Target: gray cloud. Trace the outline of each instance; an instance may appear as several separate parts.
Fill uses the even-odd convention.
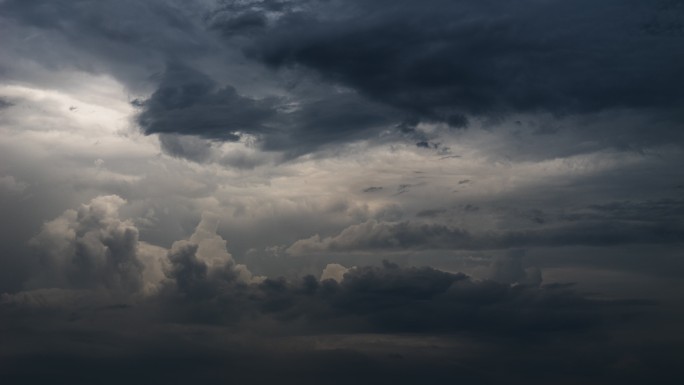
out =
[[[45,224],[41,232],[30,242],[40,252],[39,265],[36,270],[40,274],[30,286],[63,288],[92,289],[105,288],[113,291],[136,292],[143,287],[143,272],[144,266],[138,255],[138,231],[131,222],[120,220],[117,213],[124,201],[116,196],[106,196],[98,198],[76,210],[69,210],[56,219]]]
[[[525,251],[520,249],[516,249],[510,251],[507,255],[498,257],[494,259],[489,267],[486,276],[494,281],[512,284],[517,283],[533,285],[539,285],[542,281],[542,275],[539,268],[533,267],[524,268],[522,261]]]
[[[394,129],[422,145],[436,146],[417,125],[421,122],[443,122],[452,127],[465,127],[469,118],[499,123],[507,115],[550,113],[557,122],[576,114],[587,117],[588,122],[566,121],[581,136],[562,147],[567,151],[586,151],[586,137],[596,138],[595,147],[639,148],[681,140],[680,130],[682,94],[676,86],[683,58],[678,49],[682,36],[673,32],[681,22],[681,11],[677,4],[640,1],[600,3],[577,0],[570,2],[529,2],[513,5],[506,2],[432,1],[430,6],[418,6],[408,1],[341,4],[327,1],[182,3],[157,0],[148,2],[2,2],[3,15],[17,35],[32,39],[33,46],[43,45],[45,49],[26,51],[18,37],[7,46],[8,55],[26,57],[55,69],[74,68],[100,74],[111,74],[137,92],[144,92],[156,82],[159,87],[148,100],[138,120],[145,133],[174,133],[231,141],[246,133],[258,136],[263,149],[281,151],[293,156],[319,151],[322,146],[376,137],[380,129]],[[19,68],[9,61],[4,66],[9,76],[32,77],[47,84],[56,80],[34,71],[33,67]],[[643,124],[635,125],[606,114],[613,112]],[[646,134],[642,127],[644,123],[652,127]],[[277,69],[269,73],[261,64]],[[227,62],[223,67],[208,62]]]
[[[307,7],[293,7],[259,38],[249,52],[273,66],[300,65],[314,69],[330,80],[350,85],[375,98],[426,117],[449,121],[452,113],[464,112],[475,115],[544,110],[559,113],[596,111],[607,108],[626,107],[675,106],[682,101],[682,92],[670,81],[682,75],[678,69],[684,59],[675,48],[681,43],[679,37],[649,34],[644,29],[650,17],[681,17],[677,7],[657,7],[651,2],[603,2],[599,4],[582,0],[570,2],[527,2],[512,4],[504,1],[480,2],[434,0],[428,6],[407,1],[342,4],[313,1],[307,2]]]
[[[9,101],[4,99],[5,98],[0,98],[0,110],[2,110],[13,106],[14,105],[13,103]]]
[[[322,275],[337,278],[319,281],[311,276],[295,279],[254,277],[244,265],[236,264],[226,248],[226,241],[217,234],[218,217],[206,213],[189,239],[178,241],[168,250],[139,242],[137,228],[129,221],[120,219],[119,213],[125,201],[116,196],[102,196],[45,224],[40,233],[30,242],[39,252],[41,267],[26,285],[34,290],[3,295],[3,306],[56,309],[74,306],[110,306],[112,300],[141,305],[148,302],[164,317],[181,322],[207,324],[229,324],[242,329],[248,319],[272,319],[285,326],[336,333],[341,332],[442,332],[464,330],[478,332],[532,333],[589,327],[601,318],[598,303],[571,292],[560,292],[553,286],[542,288],[534,272],[522,270],[520,252],[493,262],[489,274],[498,281],[476,281],[463,274],[454,274],[430,268],[402,268],[386,261],[381,267],[366,266],[349,269],[330,264]],[[539,311],[544,312],[547,301],[566,300],[568,295],[575,299],[559,306],[569,306],[563,317],[546,319],[547,325],[539,325],[537,316],[529,315],[539,304],[545,304]],[[581,309],[576,320],[571,319],[576,305]],[[585,319],[587,309],[591,309],[592,319]],[[272,327],[259,321],[254,327]],[[517,287],[511,283],[531,283]],[[518,303],[518,307],[509,307],[510,302]]]
[[[682,2],[678,0],[425,1],[219,0],[73,0],[0,0],[0,278],[0,377],[9,383],[246,383],[385,383],[546,384],[559,382],[590,384],[678,384],[681,346],[684,218],[682,159]]]
[[[206,162],[211,159],[213,154],[211,142],[192,136],[182,136],[171,134],[160,134],[159,137],[161,148],[163,152],[174,157],[183,158],[200,163]]]
[[[209,138],[234,141],[239,139],[239,132],[259,133],[268,131],[266,124],[275,113],[275,100],[257,100],[238,95],[235,89],[231,87],[221,88],[207,76],[193,69],[177,64],[172,64],[167,67],[159,87],[148,100],[139,103],[144,108],[137,120],[146,133],[176,133],[193,134]]]
[[[510,380],[544,383],[548,378],[534,379],[535,365],[522,365],[505,360],[509,348],[531,356],[541,351],[551,358],[545,365],[557,365],[579,352],[591,352],[591,340],[624,323],[619,320],[652,307],[649,301],[623,301],[591,299],[576,293],[571,285],[515,286],[488,281],[474,281],[462,274],[454,274],[427,268],[404,268],[388,263],[380,267],[366,267],[349,270],[340,283],[330,279],[320,282],[310,276],[297,280],[269,279],[257,284],[239,285],[234,275],[213,275],[197,257],[197,245],[177,245],[169,256],[174,266],[169,274],[173,282],[167,291],[140,301],[115,302],[99,297],[71,298],[50,309],[26,293],[2,296],[0,307],[4,314],[0,327],[13,333],[4,346],[9,366],[2,366],[3,375],[23,381],[36,381],[47,375],[80,384],[95,374],[73,368],[76,363],[89,363],[88,368],[107,368],[114,363],[127,375],[163,377],[169,369],[175,373],[169,383],[177,383],[187,376],[205,372],[204,378],[223,378],[229,374],[217,368],[233,368],[235,357],[249,357],[238,372],[295,357],[296,361],[284,366],[272,365],[270,372],[295,375],[306,383],[315,383],[338,372],[334,362],[344,367],[362,365],[372,378],[406,370],[425,380],[425,369],[432,367],[446,377],[454,361],[471,368],[484,368],[493,359],[504,363],[493,377],[478,369],[466,375],[477,383],[506,377]],[[624,373],[609,371],[610,366],[622,358],[623,347],[616,343],[608,348],[602,344],[601,354],[607,359],[596,363],[601,373],[591,378],[612,379]],[[58,345],[51,351],[37,347],[35,329],[51,326],[41,334]],[[245,383],[260,382],[264,377],[256,369]],[[184,363],[177,372],[165,367],[176,359]],[[148,357],[144,366],[133,365],[141,351]],[[395,383],[418,383],[418,377],[399,378]],[[569,378],[575,378],[577,368],[587,363],[565,369]],[[332,361],[318,362],[301,358],[329,356]],[[452,357],[446,364],[434,360],[435,356]],[[29,362],[40,366],[41,370],[27,370]],[[22,344],[22,354],[12,354],[18,343]],[[636,359],[647,360],[648,356],[637,354]],[[65,294],[42,292],[49,297]],[[637,351],[634,345],[628,345],[630,353]],[[151,362],[162,361],[164,369]],[[639,374],[648,374],[649,370],[639,369]],[[48,364],[56,359],[60,366]]]
[[[684,229],[681,223],[675,222],[633,224],[628,222],[595,221],[523,230],[490,231],[481,233],[472,232],[466,229],[439,224],[415,221],[393,222],[369,221],[348,227],[336,235],[322,238],[318,235],[296,241],[286,250],[293,255],[313,253],[378,250],[437,249],[472,250],[485,250],[532,247],[580,245],[607,246],[625,244],[653,243],[658,244],[681,243],[684,235]]]
[[[236,94],[231,87],[210,86],[210,81],[175,83],[173,92],[192,104],[182,108],[154,108],[156,101],[165,106],[161,93],[170,91],[168,80],[174,70],[170,68],[139,120],[145,132],[173,132],[225,140],[237,140],[237,132],[259,135],[263,149],[289,152],[293,155],[317,151],[321,145],[374,137],[378,128],[391,128],[413,138],[419,147],[440,147],[416,126],[421,122],[443,122],[457,128],[468,126],[468,116],[494,123],[509,115],[550,113],[556,122],[577,114],[590,120],[576,127],[574,120],[567,122],[580,137],[573,142],[585,143],[584,136],[601,138],[596,147],[637,148],[681,139],[675,127],[682,120],[678,110],[684,98],[675,83],[683,57],[677,54],[678,36],[647,33],[648,18],[678,15],[676,7],[654,7],[644,2],[596,4],[578,0],[571,4],[529,2],[522,6],[505,3],[447,2],[435,0],[432,7],[418,7],[410,2],[341,4],[320,1],[224,4],[209,14],[208,26],[223,33],[229,47],[242,47],[248,58],[282,69],[299,75],[287,92],[290,97],[256,99]],[[615,111],[633,116],[659,132],[645,135],[640,127],[617,120],[609,114]],[[307,83],[312,76],[310,69],[334,87],[297,88],[298,83]],[[181,78],[195,79],[194,68]],[[337,84],[354,91],[338,92]],[[583,130],[582,125],[592,125],[591,132]],[[191,88],[203,95],[187,93]]]
[[[168,58],[205,56],[214,44],[204,30],[197,14],[202,12],[199,4],[191,5],[172,1],[154,0],[142,3],[134,1],[33,1],[29,2],[9,0],[0,4],[1,16],[15,33],[5,47],[8,53],[32,60],[51,70],[77,69],[93,73],[113,75],[132,89],[141,90],[152,72],[158,71]],[[39,78],[46,84],[54,84],[61,79],[44,79],[31,65],[18,69],[13,62],[2,60],[2,66],[10,76]],[[41,48],[29,50],[25,49],[27,40],[32,47]]]
[[[571,285],[557,284],[540,285],[538,272],[523,269],[518,251],[490,265],[491,280],[478,281],[462,273],[452,273],[428,267],[404,267],[391,263],[347,269],[338,265],[329,265],[320,281],[312,276],[289,279],[255,277],[243,266],[235,263],[218,231],[218,217],[207,213],[188,239],[178,241],[168,250],[138,241],[135,225],[119,216],[124,200],[106,195],[46,223],[33,242],[54,265],[46,277],[34,269],[33,289],[0,296],[0,328],[12,336],[2,347],[9,366],[0,366],[3,375],[25,382],[38,381],[47,375],[80,384],[96,375],[87,371],[72,372],[76,363],[88,363],[103,370],[116,361],[120,369],[157,377],[160,367],[133,365],[141,351],[166,365],[174,357],[186,363],[169,382],[176,383],[187,375],[206,372],[209,379],[224,379],[225,363],[246,354],[261,363],[281,362],[289,357],[329,356],[331,361],[322,362],[313,373],[308,365],[296,364],[271,367],[276,373],[305,376],[304,383],[314,383],[337,372],[332,362],[353,367],[363,362],[372,379],[399,369],[423,374],[433,357],[450,357],[448,364],[434,363],[435,370],[447,377],[454,360],[475,369],[494,359],[506,363],[499,373],[515,380],[545,383],[549,378],[535,379],[533,366],[501,360],[510,348],[534,356],[533,351],[558,358],[546,364],[559,365],[568,357],[551,353],[572,350],[568,355],[592,351],[592,340],[628,326],[627,320],[648,314],[658,307],[654,301],[601,298],[582,294]],[[621,359],[626,348],[617,343],[600,346],[606,362],[590,358],[601,372],[591,378],[614,379],[625,373],[608,369]],[[478,369],[468,374],[477,383],[494,379]],[[471,343],[477,354],[456,354]],[[567,370],[571,379],[586,362]],[[639,343],[628,342],[629,352],[638,352]],[[397,379],[396,383],[417,383],[411,378]],[[155,290],[140,291],[143,286],[153,283]],[[653,370],[645,366],[637,374],[646,375]],[[635,358],[646,363],[649,357],[641,353]],[[259,383],[264,377],[251,374],[250,379]],[[42,367],[29,372],[29,363]],[[205,362],[195,368],[194,359]],[[412,357],[406,362],[396,357]]]
[[[173,63],[168,65],[158,88],[149,99],[142,101],[135,100],[134,104],[142,108],[136,120],[146,134],[163,133],[174,133],[228,141],[236,141],[246,134],[254,136],[264,149],[289,152],[295,155],[313,151],[319,146],[337,142],[344,142],[365,137],[369,133],[390,125],[393,121],[388,109],[369,102],[352,93],[343,93],[330,98],[305,100],[289,102],[283,98],[270,97],[258,99],[240,95],[230,85],[222,88],[208,76],[188,66]],[[171,147],[171,139],[166,138],[164,146],[168,150],[178,148],[178,144]],[[189,154],[190,159],[195,159],[197,154]],[[179,140],[173,139],[175,145]]]

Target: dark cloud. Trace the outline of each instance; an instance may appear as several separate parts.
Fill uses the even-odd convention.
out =
[[[137,92],[150,86],[150,76],[168,63],[185,63],[169,65],[158,89],[147,101],[139,121],[145,133],[174,133],[230,141],[247,132],[260,137],[262,149],[282,151],[294,156],[315,151],[323,146],[376,136],[378,128],[395,128],[420,146],[437,147],[418,127],[419,122],[442,122],[453,128],[465,127],[472,116],[493,122],[506,115],[548,113],[557,116],[615,111],[636,116],[652,128],[647,132],[611,118],[584,134],[599,138],[599,146],[635,148],[682,139],[675,125],[683,120],[679,111],[684,98],[678,86],[684,57],[680,52],[681,34],[676,33],[682,14],[680,5],[636,0],[595,3],[585,0],[543,2],[527,0],[521,3],[432,0],[420,6],[411,1],[385,2],[274,1],[220,2],[214,5],[157,0],[142,3],[133,1],[7,1],[0,3],[0,10],[16,36],[27,36],[38,49],[27,51],[19,38],[10,40],[7,54],[27,57],[51,69],[75,68],[98,74],[109,73]],[[7,63],[7,74],[29,75]],[[279,69],[269,74],[260,64]],[[227,62],[223,69],[208,62]]]
[[[542,281],[542,273],[538,268],[534,267],[524,268],[522,260],[525,255],[525,250],[519,249],[514,249],[509,251],[507,255],[495,258],[489,267],[487,274],[488,278],[498,282],[513,284],[518,283],[532,285],[539,285]],[[554,287],[553,284],[548,287]]]
[[[684,202],[680,197],[684,99],[683,1],[679,0],[483,0],[369,1],[291,0],[197,1],[163,0],[0,0],[0,127],[0,213],[0,377],[8,383],[215,383],[570,384],[679,384],[681,347]],[[159,156],[153,141],[126,130],[132,122],[146,135],[158,135],[162,153],[198,165]]]
[[[98,372],[116,367],[107,381],[134,375],[139,378],[168,378],[168,383],[184,383],[186,378],[219,379],[245,379],[244,383],[261,383],[271,375],[281,378],[296,378],[301,383],[318,383],[331,377],[331,383],[346,383],[359,377],[411,384],[458,375],[469,383],[495,383],[504,378],[513,383],[546,383],[549,376],[536,374],[538,363],[530,358],[537,357],[557,375],[562,372],[566,379],[585,378],[598,381],[619,377],[625,370],[612,367],[625,358],[625,344],[632,358],[643,364],[635,373],[645,375],[657,370],[634,342],[603,342],[598,349],[592,341],[609,335],[610,331],[654,305],[647,301],[593,299],[579,294],[569,285],[525,286],[473,280],[462,274],[453,274],[429,268],[404,268],[388,263],[349,270],[340,283],[329,279],[321,282],[309,276],[293,281],[272,278],[257,284],[239,284],[233,275],[216,274],[196,257],[197,245],[183,244],[170,254],[173,266],[169,272],[169,292],[127,303],[88,299],[47,309],[45,301],[29,302],[20,295],[3,295],[0,307],[5,316],[0,323],[1,330],[11,332],[3,345],[3,363],[0,372],[19,383],[31,383],[47,377],[82,384],[98,377]],[[670,377],[670,360],[661,361],[665,380]],[[496,373],[486,370],[493,360],[499,363]],[[563,367],[571,356],[577,364]],[[590,357],[577,362],[579,352]],[[268,364],[269,371],[259,370]]]
[[[276,162],[280,160],[281,156],[270,156],[255,149],[250,150],[241,146],[232,148],[228,151],[221,151],[220,148],[221,143],[215,139],[206,139],[192,135],[172,134],[163,133],[158,135],[162,152],[173,157],[189,160],[198,163],[215,163],[237,169],[252,170],[260,166]]]
[[[527,333],[575,332],[598,327],[605,321],[599,308],[623,304],[619,302],[596,301],[581,297],[569,290],[555,287],[517,286],[491,281],[474,281],[462,274],[453,274],[429,268],[403,268],[387,262],[381,267],[365,267],[348,270],[341,282],[330,280],[319,281],[310,276],[294,281],[279,279],[268,279],[256,285],[235,285],[229,275],[209,277],[204,267],[186,258],[181,262],[176,258],[173,266],[183,266],[172,274],[176,282],[176,291],[193,301],[174,302],[175,312],[184,307],[191,310],[189,319],[195,322],[225,322],[225,317],[241,316],[253,320],[263,317],[277,320],[287,330],[305,330],[309,332],[339,333],[360,332],[387,333],[405,333],[466,332],[492,334],[502,333],[517,338],[527,338]],[[214,311],[214,317],[204,318],[210,309]],[[558,308],[560,312],[548,312],[549,308]],[[636,305],[640,302],[623,302]]]
[[[236,264],[226,249],[226,241],[217,234],[218,218],[206,213],[190,238],[175,242],[168,251],[139,242],[136,225],[119,217],[120,208],[126,202],[116,196],[102,196],[75,210],[68,210],[54,220],[45,223],[41,231],[32,241],[42,265],[27,284],[34,290],[2,295],[2,306],[23,309],[71,309],[70,317],[83,318],[93,311],[134,311],[141,306],[172,322],[233,325],[231,327],[265,331],[274,327],[292,332],[354,333],[359,332],[387,333],[404,332],[426,333],[466,331],[480,333],[509,333],[513,336],[530,333],[565,332],[597,327],[604,321],[600,309],[613,302],[592,300],[564,287],[540,286],[540,273],[524,269],[521,262],[524,251],[513,251],[491,265],[489,275],[496,281],[476,281],[461,273],[451,273],[427,267],[403,267],[384,261],[381,267],[365,266],[348,269],[334,264],[325,269],[322,282],[312,276],[294,279],[254,277],[244,265]],[[394,232],[404,248],[411,247],[410,230],[420,229],[422,233],[413,235],[414,243],[427,233],[442,237],[445,230],[437,226],[417,226],[399,223],[400,230],[363,231],[376,241],[365,244],[365,250],[393,243],[379,235]],[[563,309],[561,317],[547,311],[549,307]]]
[[[503,379],[513,383],[548,383],[550,377],[606,382],[629,375],[642,379],[658,371],[666,384],[672,374],[671,343],[653,343],[664,353],[650,357],[641,339],[613,339],[614,333],[623,333],[644,317],[655,316],[661,305],[651,300],[617,299],[584,294],[571,285],[555,284],[541,285],[540,271],[522,267],[523,251],[514,251],[494,262],[489,269],[490,280],[476,280],[464,274],[448,272],[428,267],[404,267],[384,261],[380,266],[345,267],[333,264],[326,267],[321,281],[310,275],[292,279],[254,277],[227,252],[225,239],[216,234],[219,218],[207,213],[188,240],[176,241],[168,251],[138,241],[136,226],[118,216],[123,200],[114,196],[100,197],[47,223],[32,243],[50,259],[54,271],[32,270],[35,289],[0,295],[0,329],[7,337],[1,349],[0,374],[18,383],[36,383],[48,378],[77,384],[91,382],[105,371],[114,371],[103,383],[131,377],[167,379],[169,383],[184,383],[188,378],[213,380],[244,379],[247,384],[292,377],[303,383],[320,383],[323,378],[343,384],[362,377],[411,384],[434,378],[438,382],[458,374],[469,383],[498,383]],[[538,374],[538,358],[550,369],[549,374]],[[619,364],[638,362],[638,367],[631,372]],[[495,374],[488,370],[493,360],[499,363]],[[260,375],[265,364],[271,369]],[[424,228],[438,234],[439,228]],[[171,362],[180,367],[167,368]]]
[[[193,136],[182,136],[174,134],[160,134],[159,137],[161,148],[163,152],[174,157],[183,158],[200,163],[206,162],[212,158],[212,147],[210,142]]]
[[[568,2],[443,1],[436,0],[419,4],[412,1],[332,4],[328,2],[309,1],[304,7],[294,6],[258,39],[247,52],[273,66],[299,65],[316,70],[326,78],[355,88],[375,99],[415,113],[424,118],[444,121],[456,126],[465,125],[462,113],[488,116],[511,112],[547,111],[557,113],[588,112],[614,108],[673,107],[681,103],[684,95],[678,86],[684,56],[680,52],[681,38],[643,33],[648,18],[652,15],[682,17],[672,6],[669,10],[645,1],[613,1],[597,3],[583,0]]]
[[[259,30],[267,26],[268,19],[263,12],[255,11],[245,11],[238,13],[230,11],[224,8],[214,12],[211,18],[212,25],[223,34],[229,37],[236,35],[250,34]],[[234,4],[238,6],[240,4]]]
[[[206,75],[190,67],[176,63],[168,64],[157,89],[146,101],[135,100],[134,104],[142,109],[136,120],[146,134],[162,133],[192,135],[204,138],[228,141],[236,141],[246,134],[256,137],[263,149],[285,151],[295,155],[310,152],[323,145],[365,138],[371,133],[391,124],[394,118],[389,109],[370,102],[351,92],[342,92],[327,98],[289,101],[283,98],[270,97],[258,99],[241,95],[231,86],[223,87]],[[164,147],[174,155],[187,152],[173,136],[161,140]],[[189,159],[197,159],[197,154],[188,154]]]
[[[426,218],[437,217],[446,213],[448,211],[445,209],[426,209],[428,210],[423,210],[417,213],[416,217],[422,218]]]
[[[4,99],[5,98],[0,98],[0,110],[2,110],[13,106],[14,105],[13,103],[9,101]]]
[[[239,139],[239,132],[247,132],[258,133],[267,131],[266,122],[276,114],[274,100],[258,100],[240,96],[233,87],[219,88],[217,84],[207,76],[188,67],[177,64],[169,64],[162,78],[159,87],[148,100],[139,103],[143,109],[137,120],[145,133],[173,133],[192,134],[209,138],[235,141]]]
[[[310,275],[294,281],[277,278],[251,284],[240,281],[230,263],[219,267],[211,267],[197,256],[197,244],[185,243],[174,246],[169,255],[170,265],[165,289],[140,301],[132,297],[126,299],[106,297],[75,291],[43,290],[3,296],[2,306],[28,316],[24,311],[72,311],[71,316],[80,319],[91,312],[142,311],[142,306],[159,313],[147,316],[165,317],[165,322],[178,322],[186,324],[220,324],[231,328],[278,333],[422,333],[426,334],[464,332],[487,335],[503,334],[511,338],[527,338],[531,335],[544,335],[548,333],[573,333],[599,329],[621,311],[630,312],[639,307],[654,304],[648,301],[615,301],[586,298],[563,285],[539,286],[539,281],[532,285],[513,285],[491,281],[476,281],[465,275],[445,272],[426,267],[403,268],[388,262],[379,267],[368,266],[348,270],[340,282],[329,279],[319,281]],[[519,275],[516,270],[497,266],[496,273],[501,274],[504,269]]]
[[[628,221],[653,221],[655,220],[673,222],[680,222],[684,216],[684,201],[679,199],[658,199],[660,200],[642,201],[622,201],[599,204],[593,204],[578,212],[570,212],[561,214],[561,219],[570,221],[603,219],[607,217],[617,220]]]
[[[199,6],[163,0],[151,0],[143,3],[129,0],[119,1],[62,0],[54,1],[33,0],[27,1],[8,0],[0,3],[0,13],[14,35],[6,44],[7,53],[32,60],[51,70],[76,69],[93,73],[112,75],[134,90],[144,89],[150,74],[158,70],[170,58],[195,58],[207,55],[215,45],[208,36],[198,17]],[[13,68],[14,63],[4,61],[2,66],[8,68],[8,75],[33,76]],[[59,80],[41,79],[46,85]],[[26,40],[34,49],[26,49]],[[33,74],[37,79],[42,77],[38,74]]]

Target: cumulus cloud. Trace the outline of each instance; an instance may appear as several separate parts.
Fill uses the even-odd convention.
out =
[[[31,288],[51,288],[85,290],[101,290],[132,294],[141,293],[150,295],[168,283],[169,277],[179,286],[187,286],[195,275],[212,274],[218,271],[242,282],[258,281],[244,265],[236,264],[227,249],[225,240],[217,234],[218,217],[206,213],[189,239],[175,242],[170,250],[139,241],[139,231],[132,220],[120,218],[119,212],[126,201],[115,195],[97,197],[75,210],[67,210],[57,218],[45,223],[40,233],[33,237],[30,243],[38,255],[35,275],[27,285]]]
[[[175,242],[168,250],[139,241],[138,232],[132,221],[120,217],[121,209],[127,202],[114,195],[98,197],[74,210],[68,210],[54,220],[45,223],[41,232],[30,241],[39,254],[40,269],[36,269],[29,285],[33,290],[3,296],[3,305],[56,308],[70,307],[83,303],[107,307],[114,301],[154,304],[162,316],[178,322],[224,324],[239,328],[249,319],[261,320],[253,327],[279,327],[332,332],[449,332],[453,331],[531,333],[591,327],[602,319],[600,303],[556,286],[540,287],[539,271],[524,270],[521,263],[522,252],[515,252],[491,265],[489,276],[497,281],[477,281],[461,273],[456,274],[425,267],[403,268],[388,262],[379,267],[370,266],[347,268],[338,264],[327,264],[318,281],[312,276],[294,279],[256,277],[245,266],[236,263],[227,249],[227,243],[217,232],[219,217],[207,212],[188,239]],[[546,314],[546,306],[562,306],[565,310],[561,318]],[[386,229],[366,229],[370,236],[368,242],[388,234]],[[378,245],[392,244],[384,239]],[[130,296],[138,292],[145,296]]]
[[[202,217],[202,219],[191,236],[188,241],[183,241],[175,242],[169,252],[169,258],[174,265],[176,261],[187,262],[191,264],[197,264],[199,270],[212,272],[218,270],[235,275],[235,279],[245,283],[256,282],[263,280],[263,277],[253,277],[251,273],[245,265],[235,263],[232,256],[227,249],[227,243],[217,232],[219,221],[219,217],[210,213],[205,213]]]
[[[514,285],[492,281],[476,281],[461,273],[454,274],[426,267],[403,268],[388,262],[379,267],[370,266],[347,269],[337,265],[327,266],[323,275],[339,274],[346,270],[341,279],[332,278],[319,281],[310,276],[295,280],[272,278],[246,281],[228,264],[211,268],[198,257],[198,245],[187,241],[178,241],[169,252],[165,274],[169,280],[164,289],[153,295],[139,298],[134,302],[106,291],[49,288],[2,295],[2,306],[60,310],[80,306],[109,306],[123,300],[136,306],[149,306],[170,321],[191,324],[218,324],[245,330],[252,329],[277,333],[324,331],[328,333],[372,332],[377,333],[434,333],[438,332],[505,333],[513,337],[523,337],[529,333],[536,334],[590,330],[614,315],[601,309],[606,306],[643,306],[649,302],[598,300],[584,297],[563,285]],[[549,312],[555,308],[563,309],[561,313]]]
[[[116,291],[133,292],[140,290],[143,284],[143,271],[145,267],[138,254],[138,230],[131,222],[119,219],[118,210],[125,202],[120,196],[101,196],[75,210],[68,210],[59,217],[46,223],[40,233],[30,241],[40,254],[40,269],[41,275],[33,285],[47,287],[89,289],[103,288]]]
[[[0,336],[0,377],[11,383],[266,383],[296,380],[302,383],[521,383],[678,383],[679,376],[683,228],[682,173],[682,8],[680,0],[457,1],[181,0],[0,0],[0,196]]]
[[[377,351],[403,355],[412,350],[416,360],[430,359],[422,349],[424,338],[436,338],[446,345],[441,353],[450,355],[467,340],[492,348],[487,357],[498,357],[497,351],[509,348],[509,340],[519,347],[542,342],[545,349],[556,350],[558,341],[590,340],[590,336],[603,335],[605,325],[618,326],[631,315],[639,314],[654,304],[650,301],[609,299],[584,295],[569,285],[556,284],[540,285],[538,273],[522,268],[520,251],[492,264],[489,275],[498,280],[476,280],[464,274],[447,272],[428,267],[403,267],[386,261],[380,266],[345,267],[338,264],[328,264],[318,279],[310,275],[294,279],[254,277],[245,266],[235,263],[224,238],[217,234],[218,216],[207,212],[188,239],[177,241],[168,250],[141,242],[132,221],[120,218],[125,201],[118,196],[101,196],[48,222],[31,242],[39,252],[44,269],[34,270],[33,289],[0,296],[0,310],[4,315],[0,327],[14,336],[4,348],[17,364],[5,374],[33,378],[13,352],[21,342],[25,356],[34,361],[46,351],[34,346],[35,331],[48,326],[50,338],[57,342],[55,353],[82,363],[85,350],[78,337],[74,342],[69,336],[82,335],[90,355],[94,350],[108,358],[107,346],[117,346],[124,341],[127,348],[116,352],[125,363],[136,357],[128,349],[160,349],[187,358],[188,351],[203,352],[220,341],[232,348],[215,350],[219,363],[243,350],[238,346],[248,346],[258,358],[269,352],[277,360],[293,354],[316,354],[322,348],[312,347],[309,338],[316,338],[318,346],[341,346],[347,337],[376,335],[388,342],[381,344],[355,341],[348,352],[370,358],[375,371]],[[208,341],[192,348],[174,339],[194,341],[201,336]],[[289,372],[306,373],[306,367],[294,364]],[[155,289],[136,296],[151,281]],[[402,340],[402,335],[422,336],[416,340]],[[270,345],[263,344],[259,336],[269,336]],[[465,359],[481,364],[476,355]],[[371,240],[386,230],[376,229]],[[320,370],[332,370],[326,363]],[[273,340],[281,344],[274,350]],[[120,327],[127,324],[127,333]]]
[[[339,264],[334,263],[332,264],[327,264],[320,276],[320,281],[325,281],[323,280],[331,279],[335,281],[340,282],[344,279],[345,274],[351,270]],[[352,269],[355,267],[350,268]]]

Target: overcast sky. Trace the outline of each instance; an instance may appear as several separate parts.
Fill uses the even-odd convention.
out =
[[[671,0],[0,0],[0,376],[15,384],[170,383],[439,384],[675,384],[680,373],[684,335],[684,57],[684,0]]]

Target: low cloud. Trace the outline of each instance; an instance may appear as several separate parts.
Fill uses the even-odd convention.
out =
[[[317,235],[294,242],[286,251],[293,255],[316,253],[382,250],[434,249],[475,250],[487,250],[526,247],[563,246],[578,245],[607,246],[623,244],[656,243],[681,243],[684,236],[684,228],[677,222],[632,223],[626,222],[604,220],[598,221],[573,223],[520,230],[506,230],[478,232],[442,224],[417,221],[383,222],[372,220],[349,226],[336,235],[327,237]]]
[[[217,234],[218,218],[207,212],[189,239],[176,242],[169,250],[140,241],[138,229],[131,220],[120,218],[119,211],[127,202],[116,195],[98,197],[74,210],[67,210],[56,219],[46,222],[40,233],[29,242],[38,255],[35,261],[35,274],[27,284],[29,288],[53,288],[69,290],[104,290],[124,295],[151,294],[167,286],[170,279],[178,284],[188,277],[182,272],[189,271],[191,279],[193,272],[212,273],[216,270],[233,275],[236,280],[247,282],[256,279],[245,266],[236,264],[226,248],[226,241]]]
[[[70,371],[74,362],[91,362],[94,366],[109,368],[109,358],[129,366],[143,350],[160,360],[168,354],[188,362],[205,356],[205,365],[184,367],[181,374],[200,373],[202,367],[209,369],[210,378],[224,378],[223,372],[213,370],[247,353],[265,362],[280,362],[290,357],[331,356],[332,362],[321,362],[314,375],[308,365],[273,366],[274,371],[312,375],[303,383],[317,383],[322,373],[335,373],[334,361],[347,366],[365,363],[370,376],[379,376],[390,368],[418,370],[435,355],[456,357],[473,367],[482,367],[485,360],[505,357],[508,349],[554,352],[561,347],[585,351],[587,342],[654,306],[652,301],[602,298],[581,294],[570,285],[556,284],[540,285],[538,274],[520,265],[521,252],[515,252],[490,266],[491,280],[476,280],[464,274],[443,271],[428,267],[402,267],[386,261],[380,266],[347,267],[329,263],[319,278],[309,275],[300,278],[254,277],[245,266],[235,263],[224,238],[217,234],[218,217],[207,212],[190,237],[176,242],[168,249],[142,243],[132,222],[120,217],[125,201],[117,196],[101,196],[48,222],[32,242],[45,266],[35,270],[30,290],[0,296],[1,326],[11,337],[3,347],[3,355],[14,364],[0,369],[7,378],[35,379],[47,373],[79,383],[86,380]],[[602,351],[612,362],[621,359],[619,346]],[[60,357],[65,362],[58,368],[42,363],[45,357]],[[42,366],[40,373],[26,371],[28,361]],[[463,354],[463,345],[472,344],[478,353]],[[371,240],[389,231],[378,227],[372,231]],[[392,361],[407,355],[412,357],[409,365]],[[468,376],[481,381],[487,378],[477,370]],[[442,374],[453,364],[433,364]],[[425,351],[425,342],[440,341],[438,346]],[[150,376],[158,370],[148,366],[140,371]],[[46,352],[45,338],[56,345]],[[524,377],[533,369],[525,364]]]
[[[31,290],[3,296],[3,306],[67,308],[81,304],[103,307],[126,302],[136,307],[148,303],[169,321],[196,324],[225,324],[233,327],[319,330],[328,333],[353,332],[475,332],[538,333],[589,328],[603,321],[600,308],[609,302],[588,299],[565,288],[540,286],[541,273],[521,267],[522,251],[514,252],[490,265],[488,276],[494,280],[478,281],[460,273],[451,273],[427,267],[404,268],[388,262],[379,267],[367,266],[348,268],[338,264],[327,264],[319,279],[309,276],[290,280],[255,276],[243,265],[236,263],[227,249],[227,242],[217,232],[219,219],[215,214],[205,213],[190,238],[175,242],[168,250],[139,241],[138,231],[133,222],[121,218],[119,214],[126,201],[114,195],[99,197],[46,223],[30,243],[38,253],[39,266],[27,286]],[[393,231],[376,223],[360,232],[366,234],[365,247],[393,245],[405,236],[395,237],[395,241],[383,239]],[[423,233],[444,236],[439,227],[414,227],[403,224],[401,235],[412,229],[424,229]],[[547,306],[563,306],[565,310],[561,318],[545,314]],[[346,234],[343,239],[356,242]],[[244,322],[259,320],[250,326]]]
[[[99,197],[75,210],[68,210],[59,217],[46,223],[40,233],[30,241],[38,251],[40,268],[36,269],[42,275],[31,284],[41,287],[88,289],[102,288],[115,291],[136,292],[142,288],[144,265],[138,253],[138,230],[131,222],[119,219],[118,210],[126,201],[114,195]]]

